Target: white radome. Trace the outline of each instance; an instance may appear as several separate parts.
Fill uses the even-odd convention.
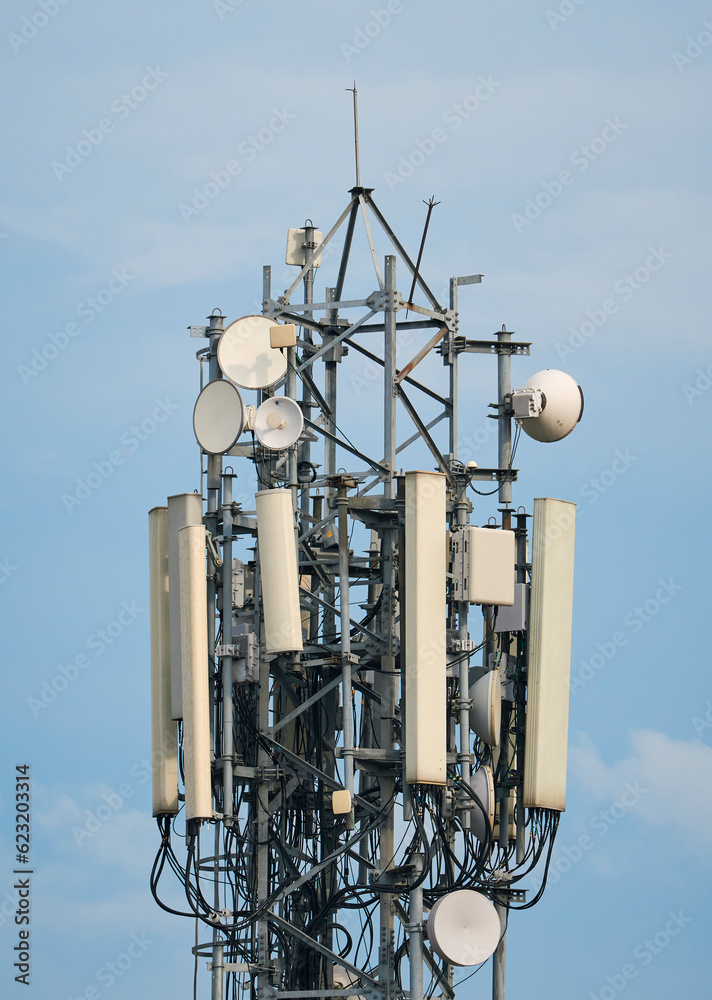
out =
[[[254,431],[259,441],[264,447],[274,450],[281,450],[291,447],[298,439],[302,433],[304,424],[302,411],[298,403],[288,397],[282,396],[275,396],[266,400],[257,408],[254,419]]]
[[[276,321],[261,315],[247,315],[236,320],[227,327],[218,341],[217,356],[219,367],[227,379],[240,388],[253,389],[260,389],[272,386],[284,376],[287,368],[287,358],[282,351],[271,347],[270,329],[276,325]]]
[[[455,890],[439,898],[429,913],[427,924],[427,933],[434,950],[444,960],[456,966],[471,966],[480,964],[490,958],[498,945],[501,935],[500,919],[494,906],[484,894],[470,890]]]
[[[566,373],[555,369],[546,369],[535,374],[525,382],[522,388],[537,390],[543,394],[543,405],[540,413],[536,416],[518,418],[517,422],[524,432],[533,439],[543,442],[551,442],[563,439],[575,428],[582,416],[584,404],[583,393],[580,386],[573,377]]]

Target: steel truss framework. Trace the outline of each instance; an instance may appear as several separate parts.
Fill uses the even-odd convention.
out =
[[[440,896],[457,888],[476,888],[495,902],[503,932],[494,960],[494,995],[503,998],[505,933],[509,910],[534,905],[544,886],[528,900],[517,884],[551,853],[559,813],[522,808],[522,787],[527,655],[527,633],[495,633],[492,608],[472,624],[470,606],[447,596],[448,688],[447,787],[405,784],[404,743],[399,625],[404,507],[397,474],[401,454],[416,441],[426,444],[436,469],[447,476],[447,517],[451,531],[470,522],[473,508],[467,490],[483,482],[492,482],[500,504],[499,524],[517,533],[517,579],[528,582],[526,512],[513,510],[510,356],[529,354],[529,344],[515,342],[505,328],[492,340],[469,340],[458,331],[458,288],[482,280],[480,275],[452,278],[447,309],[437,300],[372,198],[372,189],[356,187],[339,219],[317,246],[313,227],[305,226],[305,263],[283,295],[273,298],[270,267],[264,267],[263,314],[300,330],[283,382],[258,397],[281,393],[301,403],[306,429],[296,445],[280,454],[254,443],[238,444],[228,456],[206,456],[205,524],[212,540],[207,557],[214,817],[210,824],[187,823],[184,859],[179,818],[158,817],[162,840],[150,883],[162,906],[196,919],[196,957],[208,958],[214,1000],[248,993],[263,1000],[305,997],[455,997],[455,969],[436,955],[423,932],[423,915]],[[259,682],[237,681],[234,641],[240,626],[262,635],[259,558],[246,558],[239,582],[235,552],[256,548],[256,518],[233,499],[236,461],[254,462],[261,488],[274,485],[292,489],[298,553],[304,652],[259,656]],[[473,470],[458,461],[458,369],[463,353],[495,354],[498,368],[498,467]],[[382,369],[383,439],[367,454],[351,442],[337,420],[337,384],[348,352]],[[502,651],[510,655],[499,750],[471,736],[468,687]],[[378,288],[361,300],[341,299],[359,215],[365,229]],[[336,280],[322,301],[314,302],[314,266],[341,230],[343,240]],[[492,828],[472,784],[474,773],[486,763],[494,769],[497,810]],[[210,346],[198,353],[211,381],[222,377],[216,356],[224,318],[214,313],[202,332]],[[441,354],[450,382],[445,396],[426,383],[419,364],[431,353]],[[423,347],[398,368],[396,358],[399,335],[410,330],[432,332]],[[189,904],[179,910],[165,902],[166,866],[174,869]],[[397,290],[396,263],[406,268],[426,305],[404,300]],[[352,793],[353,809],[345,814],[333,814],[330,793],[343,788]],[[394,248],[381,264],[372,235],[377,224]],[[438,414],[425,424],[417,409],[422,396],[438,404]],[[446,423],[447,451],[437,444],[434,427]],[[363,557],[349,547],[354,534],[367,540]],[[486,827],[482,840],[473,835],[474,816]],[[345,473],[337,464],[348,456],[357,469]],[[305,302],[291,302],[301,284]]]

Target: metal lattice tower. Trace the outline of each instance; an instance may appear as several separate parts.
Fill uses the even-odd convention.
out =
[[[448,307],[438,301],[372,198],[372,189],[356,186],[340,217],[323,239],[308,220],[291,249],[300,271],[283,295],[273,298],[270,267],[263,268],[263,314],[289,346],[271,348],[287,361],[283,375],[254,389],[257,414],[243,413],[231,447],[202,455],[200,492],[178,495],[151,512],[152,656],[154,808],[162,838],[150,885],[162,906],[196,920],[196,956],[209,960],[213,999],[362,996],[368,1000],[455,995],[455,963],[475,967],[494,952],[493,996],[504,998],[505,934],[509,910],[531,906],[540,897],[564,795],[571,581],[575,506],[561,501],[535,501],[531,547],[525,509],[512,507],[512,420],[536,421],[553,412],[552,396],[532,387],[512,393],[510,359],[530,352],[504,328],[489,340],[468,339],[458,329],[458,289],[481,280],[480,274],[450,279]],[[468,354],[494,355],[497,367],[498,467],[482,469],[458,459],[458,375]],[[438,929],[434,915],[441,903],[470,906],[468,891],[498,917],[494,942],[486,950],[478,922],[470,940]],[[378,287],[357,299],[342,298],[360,215]],[[190,332],[210,342],[199,354],[202,387],[226,379],[218,356],[225,318],[216,312]],[[269,417],[273,432],[286,425],[287,446],[265,445],[250,425],[292,399],[304,419],[292,443],[289,421]],[[360,414],[347,390],[363,357],[382,382],[381,402]],[[321,302],[314,299],[316,267],[337,271]],[[375,250],[374,227],[388,239],[392,252],[381,262]],[[186,897],[181,907],[167,888],[170,867]],[[398,293],[397,274],[417,291],[408,302]],[[431,468],[404,474],[411,452]],[[495,486],[491,502],[472,494],[484,482]],[[341,254],[326,261],[340,234]],[[538,885],[529,901],[521,884]],[[291,301],[301,284],[304,302]]]

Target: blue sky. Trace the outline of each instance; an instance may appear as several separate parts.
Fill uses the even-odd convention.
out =
[[[709,651],[696,637],[708,614],[709,543],[704,530],[712,376],[708,302],[711,199],[709,181],[712,9],[707,3],[604,0],[435,4],[426,0],[374,3],[177,0],[152,2],[10,1],[0,13],[6,151],[0,200],[0,250],[5,277],[2,395],[6,417],[0,593],[4,616],[0,868],[0,946],[7,991],[23,996],[11,979],[14,765],[30,763],[33,780],[32,996],[54,998],[190,996],[192,927],[157,910],[146,888],[157,841],[144,762],[149,753],[147,509],[197,485],[198,455],[190,422],[199,379],[188,327],[218,306],[231,318],[260,310],[262,265],[270,262],[279,291],[292,281],[283,264],[286,230],[309,219],[326,232],[346,205],[353,177],[351,98],[345,87],[359,87],[362,180],[410,252],[417,251],[428,196],[437,197],[422,269],[438,294],[452,275],[483,273],[483,284],[460,289],[460,325],[468,337],[486,338],[503,324],[532,345],[532,357],[514,361],[514,384],[545,367],[561,367],[577,377],[587,397],[584,419],[573,435],[557,445],[520,442],[515,504],[548,494],[579,503],[567,810],[561,820],[553,883],[536,909],[512,916],[507,945],[510,996],[667,998],[681,989],[700,996],[708,986],[712,715]],[[495,462],[486,414],[497,384],[491,359],[466,358],[460,441],[482,465]],[[357,359],[345,412],[365,437],[374,425],[378,391]],[[362,239],[349,296],[376,287]],[[463,987],[462,997],[489,997],[489,965]],[[199,996],[208,996],[209,976],[202,969]]]

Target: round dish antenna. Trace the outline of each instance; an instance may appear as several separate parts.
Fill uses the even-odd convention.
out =
[[[249,315],[236,320],[227,327],[219,340],[217,350],[218,364],[225,377],[237,386],[249,389],[260,389],[272,386],[284,376],[287,368],[287,359],[280,349],[271,347],[270,328],[277,325],[274,319],[258,315]]]
[[[470,710],[470,725],[473,731],[490,746],[496,747],[499,743],[501,720],[501,692],[499,670],[495,669],[488,672],[481,677],[470,687],[468,696],[472,703]]]
[[[584,401],[582,389],[572,376],[556,369],[547,369],[534,374],[525,384],[524,389],[515,389],[512,394],[512,403],[515,419],[525,433],[534,439],[543,442],[551,442],[560,440],[570,434],[580,420],[583,413]]]
[[[265,447],[272,450],[283,450],[294,444],[298,439],[302,432],[304,424],[302,411],[295,401],[287,397],[280,396],[267,399],[257,408],[254,418],[254,431],[260,443]]]
[[[193,416],[193,427],[196,438],[201,448],[209,454],[222,454],[232,448],[243,431],[245,422],[245,411],[242,399],[238,390],[232,383],[222,379],[218,379],[207,384],[202,390],[195,404]]]
[[[478,802],[474,802],[470,813],[472,830],[474,835],[481,843],[486,840],[488,826],[491,834],[495,818],[495,799],[493,775],[490,766],[482,765],[471,778],[470,786],[477,798]],[[487,823],[484,821],[487,816]]]
[[[439,898],[430,911],[427,922],[428,937],[435,951],[444,961],[459,966],[474,966],[485,961],[495,952],[501,936],[500,919],[494,906],[486,896],[472,890],[456,890]]]

